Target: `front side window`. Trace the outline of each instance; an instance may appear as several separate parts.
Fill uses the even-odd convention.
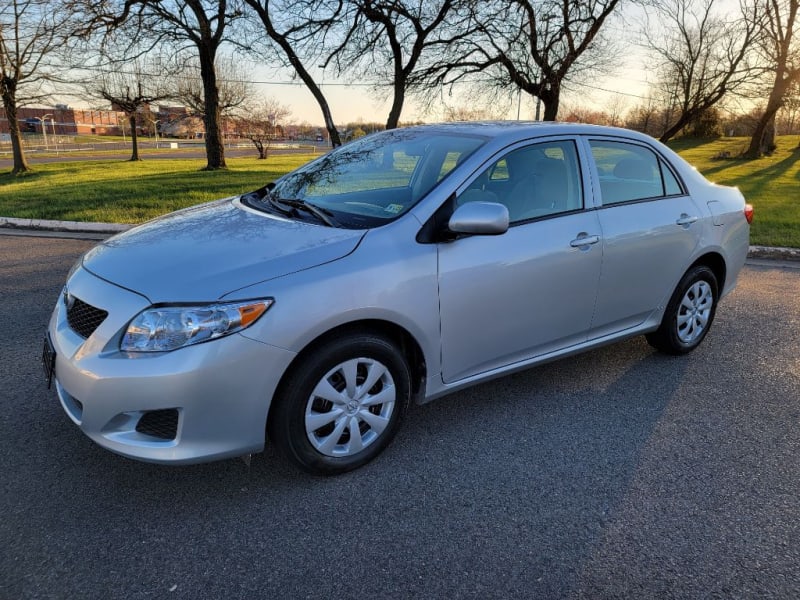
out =
[[[581,209],[583,205],[583,196],[577,151],[574,143],[570,139],[529,145],[512,151],[495,161],[479,175],[457,199],[458,204],[474,201],[500,202],[508,207],[511,224],[518,222]]]
[[[621,142],[598,140],[591,140],[590,143],[599,176],[603,205],[643,200],[681,194],[680,185],[675,177],[655,152],[642,146]]]

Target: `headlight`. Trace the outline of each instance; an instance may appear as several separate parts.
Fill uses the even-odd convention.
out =
[[[253,324],[274,303],[273,299],[262,299],[242,302],[196,306],[171,306],[150,308],[143,311],[131,321],[121,342],[120,350],[130,352],[164,352],[225,336],[242,330]]]

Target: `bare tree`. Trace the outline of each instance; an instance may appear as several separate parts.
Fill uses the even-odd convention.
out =
[[[664,118],[664,108],[651,93],[641,103],[635,106],[628,111],[625,117],[625,127],[645,133],[654,137],[658,137],[664,132],[665,128],[663,124]]]
[[[259,154],[259,159],[266,159],[272,141],[278,136],[278,132],[282,129],[283,122],[290,116],[291,110],[273,98],[265,98],[254,107],[250,107],[235,119],[237,133],[253,143]]]
[[[205,139],[207,171],[226,167],[222,137],[219,90],[216,69],[216,59],[221,46],[226,42],[225,34],[229,26],[243,16],[240,0],[83,0],[83,7],[91,16],[89,28],[103,25],[110,36],[124,24],[136,25],[138,35],[155,43],[170,42],[178,55],[186,48],[192,48],[197,55],[203,84]]]
[[[23,150],[17,110],[24,104],[41,100],[47,96],[42,84],[54,78],[58,66],[54,60],[68,35],[70,14],[57,0],[7,0],[0,4],[0,93],[6,118],[9,124],[13,158],[12,174],[18,174],[30,170]]]
[[[605,106],[607,115],[608,115],[607,124],[611,126],[618,127],[622,125],[624,120],[623,115],[627,110],[628,106],[628,102],[627,98],[620,94],[616,94],[608,100]]]
[[[798,126],[800,123],[800,82],[795,82],[786,93],[782,106],[776,119],[776,129],[779,125],[783,134],[794,134],[798,133]]]
[[[341,139],[333,119],[329,104],[321,88],[311,73],[311,69],[325,59],[327,35],[332,28],[342,22],[344,11],[352,7],[344,0],[242,0],[251,8],[261,27],[278,51],[271,56],[281,56],[281,61],[292,69],[297,77],[304,83],[319,105],[332,146],[341,146]]]
[[[500,115],[494,112],[488,107],[481,107],[458,105],[453,106],[446,106],[443,115],[444,121],[470,121],[491,120],[500,118]]]
[[[385,129],[392,129],[398,126],[407,93],[414,84],[417,69],[428,53],[439,54],[458,40],[468,35],[468,15],[456,9],[465,3],[457,0],[430,0],[426,2],[415,0],[350,0],[356,10],[348,12],[352,19],[339,47],[334,49],[328,61],[334,61],[339,67],[339,71],[354,73],[359,79],[384,81],[391,92],[392,102]]]
[[[675,115],[660,137],[661,141],[669,140],[729,94],[742,89],[756,78],[757,72],[750,60],[750,51],[758,30],[756,9],[743,1],[740,14],[733,17],[723,16],[715,10],[716,0],[660,0],[649,4],[648,18],[644,28],[645,44],[654,59],[654,71],[662,75],[659,87],[667,105],[674,110]]]
[[[229,55],[222,57],[217,57],[215,68],[219,93],[219,108],[221,116],[230,116],[240,107],[255,96],[254,84],[249,81],[250,74],[245,68],[242,62],[235,56]],[[178,74],[174,79],[174,98],[190,109],[196,115],[206,115],[206,106],[203,81],[200,75],[200,65],[195,56],[182,61],[175,67]]]
[[[517,89],[541,100],[544,105],[544,120],[553,120],[557,118],[562,89],[565,82],[585,70],[599,70],[603,68],[602,58],[610,46],[599,36],[603,26],[620,4],[620,0],[494,0],[483,2],[466,2],[462,10],[469,10],[468,27],[462,36],[453,42],[439,60],[427,65],[422,72],[428,82],[447,86],[459,82],[474,82],[477,76],[483,86],[499,91]]]
[[[170,91],[153,66],[136,59],[120,68],[99,73],[87,87],[88,92],[105,100],[111,104],[112,108],[124,112],[129,123],[132,147],[131,161],[139,161],[138,135],[139,119],[145,112],[150,110],[150,105],[170,96]]]
[[[763,33],[759,47],[774,78],[764,111],[757,123],[745,155],[749,158],[756,158],[767,152],[774,150],[775,118],[778,111],[782,106],[790,90],[800,77],[800,46],[797,41],[794,28],[797,23],[800,0],[763,0],[764,18]]]

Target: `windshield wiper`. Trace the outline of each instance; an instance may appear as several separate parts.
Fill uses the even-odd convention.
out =
[[[341,227],[333,218],[333,213],[329,210],[301,199],[290,199],[276,198],[269,194],[268,198],[273,206],[280,207],[283,212],[287,213],[286,206],[290,207],[297,210],[302,210],[311,214],[330,227]]]
[[[287,206],[273,197],[271,193],[267,191],[264,197],[267,200],[271,207],[281,214],[288,216],[294,216],[296,212],[293,208],[287,208]]]

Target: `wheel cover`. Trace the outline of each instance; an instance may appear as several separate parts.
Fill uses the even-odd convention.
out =
[[[388,368],[379,361],[368,358],[355,358],[341,363],[333,368],[317,383],[308,400],[305,411],[305,426],[307,437],[315,449],[323,455],[331,457],[347,457],[355,455],[377,441],[388,426],[394,410],[397,392],[393,378]]]
[[[696,282],[689,287],[681,301],[677,315],[677,335],[680,341],[686,344],[691,344],[698,340],[707,329],[714,302],[713,291],[708,282],[702,280]]]

